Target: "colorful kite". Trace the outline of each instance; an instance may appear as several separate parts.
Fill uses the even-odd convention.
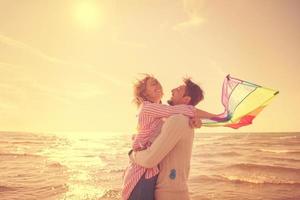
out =
[[[279,92],[275,90],[267,88],[245,81],[235,78],[229,76],[228,74],[223,83],[222,96],[222,103],[225,109],[224,113],[220,114],[219,117],[214,118],[211,120],[203,120],[203,126],[212,127],[222,126],[229,127],[236,129],[240,128],[240,127],[252,124],[253,119],[262,111]]]

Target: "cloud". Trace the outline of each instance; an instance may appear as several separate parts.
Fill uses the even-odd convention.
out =
[[[180,31],[195,27],[198,27],[206,21],[202,18],[196,16],[189,19],[189,20],[175,25],[173,28],[173,30],[178,31]]]
[[[115,31],[112,35],[112,42],[117,44],[118,45],[126,46],[130,47],[139,48],[143,48],[143,49],[148,47],[148,45],[143,43],[141,43],[130,41],[121,40],[119,36],[118,32]]]
[[[183,0],[183,9],[187,16],[187,19],[184,21],[179,23],[174,26],[173,25],[173,30],[178,31],[186,30],[192,28],[198,27],[202,25],[202,24],[206,22],[205,18],[202,16],[201,15],[203,11],[205,5],[205,1],[203,0]]]
[[[78,84],[73,86],[74,87],[59,88],[55,88],[39,84],[33,86],[34,88],[43,94],[48,96],[53,97],[58,100],[68,104],[73,103],[77,100],[82,100],[89,99],[95,97],[102,96],[100,95],[105,95],[106,93],[103,89],[99,89],[96,85],[89,83],[82,83]]]
[[[8,37],[0,34],[0,42],[5,44],[11,46],[21,49],[23,49],[27,51],[32,54],[42,58],[48,61],[48,62],[57,63],[66,64],[70,64],[67,62],[54,57],[49,56],[44,53],[40,50],[32,47],[24,43],[14,39]]]
[[[3,114],[3,111],[17,111],[19,107],[17,105],[10,102],[5,102],[1,101],[0,104],[0,109]]]
[[[23,87],[21,87],[17,84],[18,83],[14,84],[9,83],[2,80],[0,82],[0,92],[1,90],[0,97],[0,113],[7,112],[8,114],[11,110],[11,112],[15,112],[17,111],[19,107],[19,103],[17,102],[24,102],[24,92]]]
[[[4,77],[0,81],[0,91],[3,91],[0,95],[0,108],[7,108],[11,107],[12,103],[8,103],[10,99],[16,101],[15,103],[21,101],[25,101],[28,97],[28,95],[35,95],[39,99],[49,98],[66,104],[70,104],[75,103],[79,100],[83,100],[107,94],[103,88],[99,88],[99,85],[96,83],[83,83],[69,84],[68,86],[64,85],[61,87],[57,87],[53,84],[49,85],[46,85],[36,80],[29,77],[24,76],[24,70],[18,70],[21,69],[27,69],[23,66],[16,65],[0,62],[0,73],[4,72],[9,75]],[[107,76],[106,79],[110,79]],[[112,82],[115,80],[109,80]],[[120,82],[115,84],[121,84]]]
[[[118,79],[108,74],[102,73],[98,73],[99,77],[103,78],[102,79],[110,82],[117,86],[122,87],[127,87],[130,86],[128,87],[132,86],[128,83],[123,81],[121,81]]]
[[[85,83],[81,83],[81,84],[72,90],[67,93],[70,96],[74,98],[83,99],[87,99],[99,96],[105,95],[107,93],[103,90],[99,90],[94,84]]]
[[[74,67],[84,67],[85,70],[89,70],[94,73],[98,73],[101,78],[119,87],[127,86],[129,84],[127,83],[122,81],[109,74],[104,73],[96,70],[98,67],[93,65],[87,64],[75,63],[63,60],[46,54],[40,50],[36,48],[31,47],[31,46],[19,41],[6,36],[0,34],[0,43],[4,43],[4,44],[28,51],[28,52],[45,60],[51,63],[58,64],[66,65]],[[123,42],[124,44],[128,45],[132,45],[139,46],[140,44],[129,43]],[[0,62],[0,65],[13,66],[13,65],[5,63]]]

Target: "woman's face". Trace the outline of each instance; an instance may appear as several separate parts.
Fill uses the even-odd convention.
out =
[[[163,90],[161,84],[154,78],[150,78],[147,80],[146,87],[146,95],[148,99],[149,100],[155,103],[159,103],[160,102],[163,95]]]

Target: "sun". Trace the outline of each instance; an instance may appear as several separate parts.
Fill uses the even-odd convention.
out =
[[[94,28],[98,27],[102,24],[103,20],[103,19],[100,7],[94,0],[79,0],[81,1],[77,1],[75,5],[74,4],[73,14],[76,21],[79,25],[85,28]]]

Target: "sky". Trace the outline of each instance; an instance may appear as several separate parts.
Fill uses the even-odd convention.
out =
[[[181,85],[183,77],[189,76],[205,90],[205,100],[199,104],[198,108],[220,114],[223,110],[220,99],[222,82],[227,74],[281,91],[280,93],[264,111],[254,120],[254,124],[237,130],[244,132],[268,132],[299,131],[300,73],[300,23],[299,18],[300,0],[227,0],[114,0],[28,0],[24,1],[14,0],[0,0],[0,130],[6,131],[54,132],[63,131],[94,131],[132,133],[136,132],[137,120],[137,107],[132,103],[133,91],[132,86],[136,79],[141,77],[141,73],[152,73],[161,83],[164,89],[164,102],[169,99],[171,89]],[[208,128],[202,127],[201,132],[230,132],[237,131],[227,128]]]

